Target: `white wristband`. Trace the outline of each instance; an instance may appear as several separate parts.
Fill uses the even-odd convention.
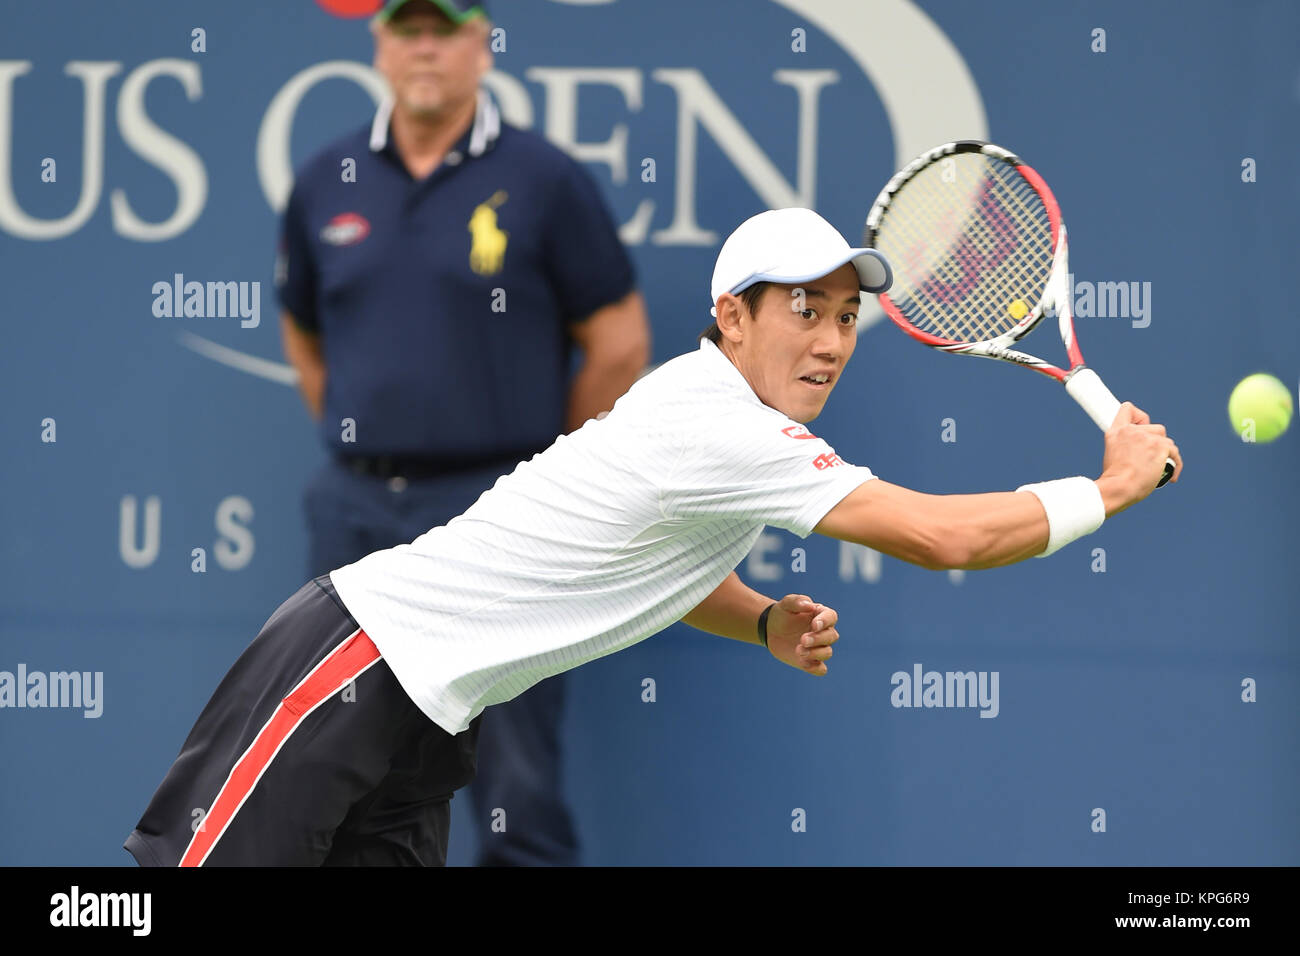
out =
[[[1047,549],[1036,557],[1046,557],[1078,538],[1096,531],[1105,520],[1105,507],[1098,485],[1091,479],[1080,476],[1020,486],[1016,491],[1027,491],[1036,495],[1045,509],[1049,524],[1049,538]]]

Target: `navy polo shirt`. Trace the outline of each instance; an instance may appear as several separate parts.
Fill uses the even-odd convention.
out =
[[[503,124],[487,93],[481,93],[474,125],[429,177],[413,180],[388,139],[389,105],[382,106],[372,125],[342,138],[316,154],[299,171],[283,218],[277,279],[280,302],[303,329],[320,335],[327,374],[322,432],[328,447],[346,455],[403,455],[466,460],[528,455],[549,445],[565,428],[573,343],[567,327],[634,290],[634,269],[594,181],[579,164],[539,135]],[[345,443],[342,419],[353,419],[355,441]],[[355,160],[355,182],[344,181],[345,160]]]

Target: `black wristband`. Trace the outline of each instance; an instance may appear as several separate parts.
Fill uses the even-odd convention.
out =
[[[761,614],[758,620],[758,634],[761,644],[766,648],[768,647],[767,626],[767,622],[770,611],[777,606],[775,602],[766,608]]]

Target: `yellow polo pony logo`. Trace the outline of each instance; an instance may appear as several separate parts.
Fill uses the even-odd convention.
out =
[[[508,199],[506,191],[499,190],[489,199],[475,208],[468,225],[472,238],[470,257],[471,268],[477,273],[484,275],[496,273],[502,269],[508,241],[508,233],[499,229],[496,209]]]

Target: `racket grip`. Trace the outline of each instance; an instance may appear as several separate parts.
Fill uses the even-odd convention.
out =
[[[1092,369],[1080,366],[1070,374],[1065,381],[1066,390],[1078,403],[1101,430],[1106,431],[1115,420],[1121,404]]]
[[[1066,390],[1078,403],[1101,430],[1106,431],[1115,420],[1121,404],[1092,369],[1081,366],[1073,371],[1065,380]],[[1175,469],[1175,464],[1172,459],[1166,459],[1163,475],[1156,487],[1163,487],[1171,478]]]

